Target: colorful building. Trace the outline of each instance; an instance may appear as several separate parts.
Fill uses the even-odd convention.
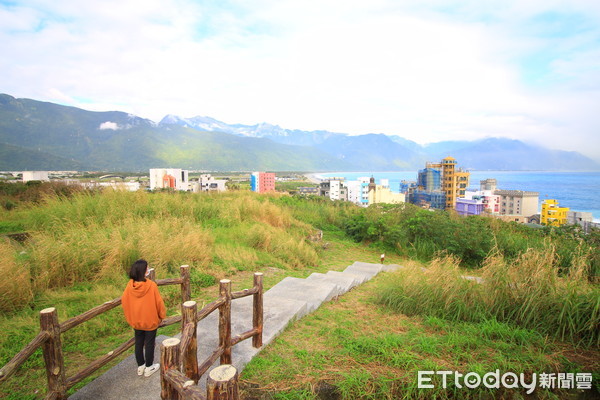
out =
[[[569,208],[565,207],[559,207],[558,201],[554,199],[547,199],[542,203],[541,210],[541,224],[551,226],[560,226],[566,224],[568,218]]]
[[[425,169],[419,171],[417,184],[417,188],[411,196],[411,202],[418,205],[424,205],[429,198],[432,208],[437,208],[449,210],[455,208],[456,199],[464,197],[466,190],[469,185],[469,181],[470,173],[461,169],[456,167],[457,163],[455,159],[451,157],[447,157],[438,163],[434,163],[428,162]],[[444,193],[443,205],[440,206],[440,196],[438,190]]]
[[[150,190],[163,189],[169,189],[187,191],[190,189],[189,184],[189,171],[180,169],[157,169],[150,169]]]
[[[261,172],[253,172],[250,177],[251,189],[253,192],[263,193],[271,191],[275,191],[275,173]]]
[[[485,205],[482,197],[475,197],[470,199],[466,198],[457,198],[455,205],[455,211],[460,215],[466,216],[479,215],[483,214],[485,209]]]

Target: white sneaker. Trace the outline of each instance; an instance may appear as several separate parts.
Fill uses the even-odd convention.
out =
[[[144,366],[146,365],[142,365],[138,367],[137,372],[138,376],[139,376],[143,375],[146,367]]]
[[[159,370],[159,364],[157,363],[150,366],[145,368],[144,376],[147,377],[151,376],[154,373]]]

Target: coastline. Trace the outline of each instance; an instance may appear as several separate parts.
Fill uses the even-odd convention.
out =
[[[315,184],[320,184],[323,178],[321,174],[320,176],[320,173],[311,173],[303,175],[312,183]]]

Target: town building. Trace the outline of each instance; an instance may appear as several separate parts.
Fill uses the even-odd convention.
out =
[[[474,196],[471,198],[457,198],[455,205],[455,210],[459,215],[466,216],[480,215],[484,213],[485,207],[483,197],[479,196]]]
[[[313,186],[309,187],[298,187],[298,193],[301,195],[317,195],[318,197],[319,191],[319,187]]]
[[[457,161],[451,157],[446,157],[438,163],[427,162],[425,169],[419,171],[416,190],[410,196],[410,202],[422,206],[428,204],[433,208],[437,208],[450,210],[455,208],[456,199],[464,197],[466,190],[469,185],[469,181],[470,173],[461,169],[456,167]],[[444,193],[443,200],[443,204],[440,204],[441,197],[439,193],[440,191]]]
[[[201,174],[197,182],[192,186],[194,192],[205,192],[214,191],[221,192],[227,190],[226,184],[228,180],[222,179],[216,179],[209,174]]]
[[[476,191],[466,191],[463,199],[479,201],[483,204],[483,208],[482,213],[492,214],[490,215],[500,214],[500,196],[494,194],[494,192],[490,190],[482,190]],[[473,204],[472,202],[468,202],[464,204]],[[482,188],[489,187],[481,185]],[[464,205],[460,207],[464,210]],[[457,202],[462,198],[458,198]]]
[[[170,189],[184,191],[190,191],[189,182],[189,171],[181,169],[165,169],[159,168],[157,169],[150,169],[150,190],[165,189]]]
[[[386,179],[382,179],[380,185],[376,185],[373,177],[371,177],[368,186],[368,205],[383,203],[392,204],[397,204],[405,202],[405,195],[401,193],[394,193],[390,190],[389,185],[389,181]]]
[[[535,215],[538,211],[539,193],[519,190],[496,190],[492,193],[500,197],[500,215],[519,216],[529,217]]]
[[[251,174],[250,180],[251,186],[251,190],[255,192],[262,193],[273,191],[275,191],[275,173],[263,172],[255,172]]]
[[[572,211],[568,211],[567,218],[567,223],[569,224],[582,226],[586,232],[591,225],[592,227],[593,221],[593,214],[590,212]]]
[[[565,207],[559,207],[558,201],[554,199],[545,199],[541,206],[541,224],[549,226],[559,226],[563,225],[567,223],[568,217],[569,208]]]
[[[37,181],[49,181],[49,172],[47,171],[23,171],[22,174],[22,182]]]
[[[358,205],[366,207],[369,203],[368,194],[369,177],[361,177],[354,181],[347,181],[345,185],[346,185],[348,192],[348,201]]]
[[[432,191],[419,190],[415,190],[409,193],[409,202],[423,208],[429,209],[430,208],[443,210],[445,206],[446,202],[446,193],[440,190]]]

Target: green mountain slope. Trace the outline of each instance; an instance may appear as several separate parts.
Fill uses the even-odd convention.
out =
[[[136,170],[167,166],[192,169],[235,170],[265,169],[270,170],[335,170],[348,169],[350,164],[313,148],[281,144],[263,138],[246,138],[218,132],[203,132],[175,125],[159,126],[151,121],[121,112],[91,112],[80,109],[26,99],[16,99],[12,96],[0,94],[0,142],[11,156],[2,162],[3,169],[62,169],[70,165],[69,169]],[[43,154],[44,163],[36,162],[36,152]]]

